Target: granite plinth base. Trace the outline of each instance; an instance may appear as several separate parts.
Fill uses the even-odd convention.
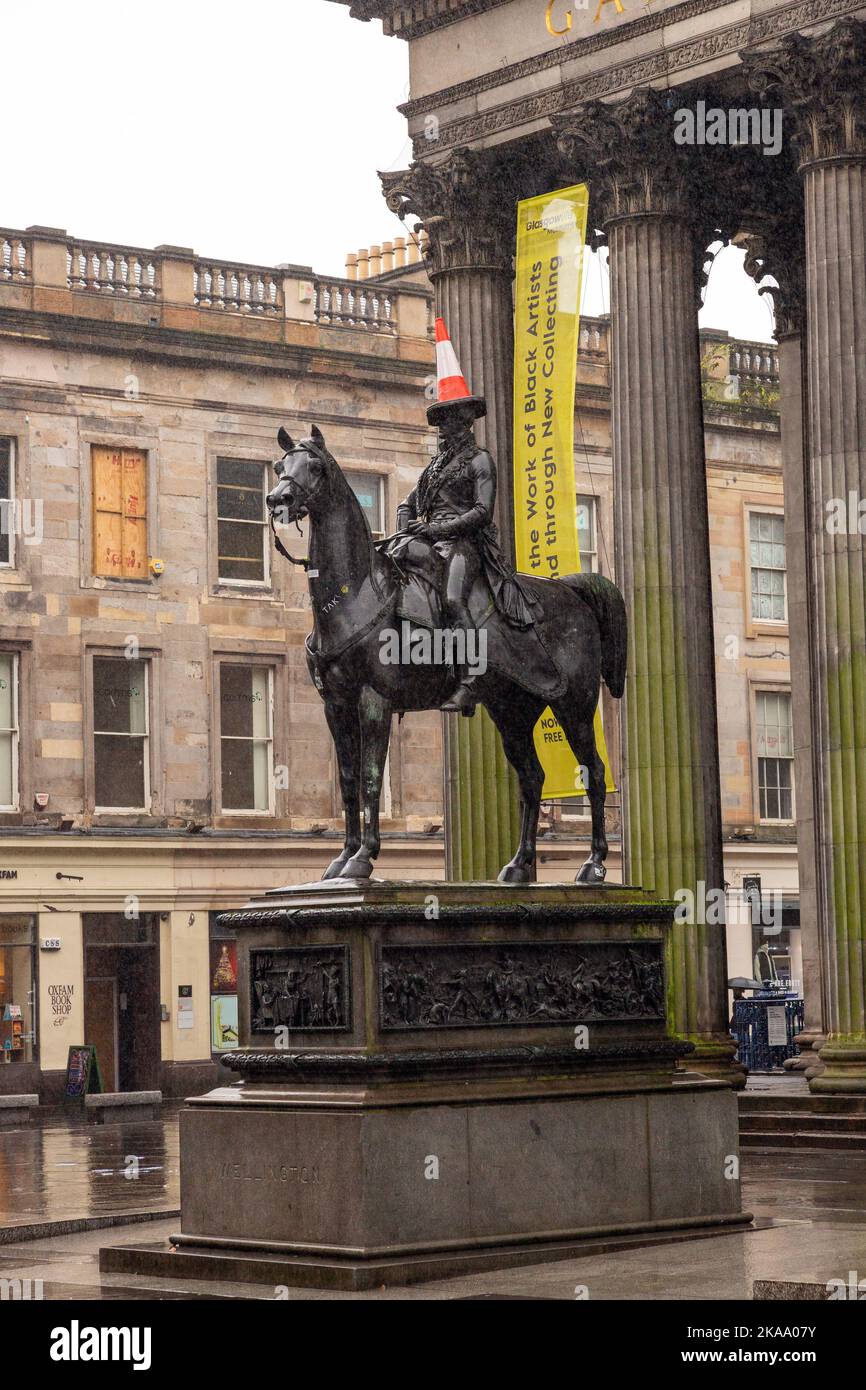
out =
[[[325,1289],[350,1292],[401,1286],[509,1268],[515,1268],[730,1234],[750,1224],[747,1216],[713,1223],[703,1222],[660,1223],[656,1226],[624,1227],[594,1235],[584,1233],[579,1239],[541,1240],[517,1244],[444,1250],[426,1254],[359,1259],[285,1255],[268,1250],[227,1245],[197,1246],[193,1244],[156,1242],[105,1247],[99,1251],[99,1271],[160,1278],[218,1280],[231,1287],[249,1283],[276,1290],[282,1287]]]
[[[677,1069],[692,1048],[665,1033],[663,943],[674,909],[638,889],[535,885],[403,883],[298,890],[222,918],[237,929],[240,1049],[223,1060],[238,1081],[189,1100],[181,1115],[181,1223],[170,1268],[230,1279],[356,1289],[446,1276],[454,1272],[568,1257],[591,1240],[725,1229],[749,1222],[739,1209],[737,1097],[726,1083]],[[160,1252],[141,1253],[140,1273],[154,1268]],[[133,1252],[103,1252],[106,1261],[133,1260]]]

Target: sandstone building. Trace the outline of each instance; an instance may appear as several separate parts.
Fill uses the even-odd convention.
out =
[[[431,290],[422,265],[398,244],[351,256],[345,280],[294,265],[268,268],[206,260],[185,249],[107,246],[39,227],[0,231],[0,954],[2,1003],[19,1007],[22,1025],[0,1066],[0,1087],[59,1097],[69,1045],[96,1043],[107,1088],[189,1093],[213,1083],[215,1054],[233,1044],[234,943],[218,932],[216,913],[267,887],[317,878],[339,832],[337,781],[321,706],[302,657],[310,615],[303,574],[274,555],[263,508],[281,423],[298,437],[315,421],[350,477],[375,532],[386,533],[433,442],[424,414],[432,367]],[[789,925],[796,923],[795,789],[791,788],[785,561],[775,351],[704,332],[702,340],[727,880],[733,906],[750,874],[787,895]],[[444,873],[441,719],[436,713],[408,717],[395,731],[389,763],[381,873],[438,878]],[[614,575],[608,321],[590,318],[581,326],[575,460],[583,563]],[[573,803],[547,807],[539,873],[570,877],[583,858],[586,823]],[[755,943],[749,924],[729,929],[731,972],[750,974]],[[797,931],[773,939],[781,969],[800,979]],[[610,796],[611,877],[619,875],[619,795]],[[613,767],[619,756],[616,708],[604,711]],[[305,542],[292,531],[283,540],[297,555]]]

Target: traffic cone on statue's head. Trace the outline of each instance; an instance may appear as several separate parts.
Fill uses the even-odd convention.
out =
[[[474,419],[486,415],[486,403],[484,399],[471,394],[462,372],[443,318],[437,318],[435,325],[437,373],[437,400],[427,410],[428,421],[434,425],[440,424],[444,416],[454,410],[463,410]]]

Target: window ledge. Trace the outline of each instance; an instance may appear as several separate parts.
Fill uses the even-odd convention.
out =
[[[275,604],[282,602],[276,596],[272,587],[268,585],[233,585],[227,580],[212,587],[210,592],[212,597],[233,599],[244,598],[269,601]]]
[[[98,576],[89,575],[81,578],[81,587],[106,592],[149,592],[157,594],[160,582],[154,577],[143,579],[114,579]]]
[[[751,620],[747,623],[746,634],[747,638],[770,636],[789,638],[789,624],[785,622],[774,623],[766,620]]]

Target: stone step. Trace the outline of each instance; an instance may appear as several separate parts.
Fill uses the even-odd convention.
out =
[[[866,1135],[866,1115],[854,1114],[810,1114],[807,1118],[800,1112],[774,1112],[748,1113],[740,1115],[740,1134],[755,1131],[765,1131],[793,1132],[807,1127],[812,1131],[821,1131],[845,1133],[861,1133]]]
[[[866,1115],[866,1096],[825,1095],[805,1093],[774,1094],[758,1091],[751,1092],[747,1090],[740,1093],[738,1098],[740,1112],[801,1111],[812,1113],[849,1113]]]
[[[866,1134],[848,1134],[829,1131],[798,1130],[793,1132],[773,1130],[740,1132],[740,1148],[769,1148],[824,1149],[857,1152],[866,1151]]]

